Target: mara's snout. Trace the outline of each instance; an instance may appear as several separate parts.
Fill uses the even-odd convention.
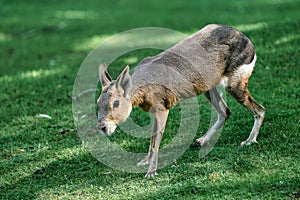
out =
[[[102,133],[107,136],[112,135],[117,127],[117,126],[114,122],[102,120],[99,120],[96,127],[98,131]]]

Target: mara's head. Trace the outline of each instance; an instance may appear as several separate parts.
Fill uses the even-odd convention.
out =
[[[102,85],[102,91],[97,101],[98,111],[98,120],[97,129],[102,132],[106,135],[111,135],[115,130],[118,124],[126,120],[130,114],[132,109],[132,105],[130,100],[131,82],[131,78],[129,74],[129,66],[126,66],[117,79],[118,80],[112,80],[106,69],[106,65],[100,65],[99,75]]]

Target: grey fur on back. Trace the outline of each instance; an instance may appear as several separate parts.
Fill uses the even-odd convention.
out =
[[[208,25],[199,31],[163,52],[153,57],[148,57],[141,61],[136,68],[132,77],[134,87],[133,91],[139,88],[151,85],[158,85],[163,86],[172,91],[178,100],[198,95],[208,90],[219,83],[224,75],[233,71],[242,65],[251,63],[255,55],[254,48],[250,40],[240,32],[230,27],[212,24],[214,25]]]

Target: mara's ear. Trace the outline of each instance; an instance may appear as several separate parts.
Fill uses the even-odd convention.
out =
[[[122,89],[124,92],[124,97],[128,97],[129,94],[130,96],[130,93],[132,85],[131,81],[131,77],[129,73],[129,66],[127,65],[121,73],[117,79],[116,83],[116,87],[119,89]]]
[[[109,74],[106,69],[107,69],[107,68],[106,64],[101,64],[99,68],[99,78],[101,82],[102,86],[102,88],[108,86],[112,80]]]

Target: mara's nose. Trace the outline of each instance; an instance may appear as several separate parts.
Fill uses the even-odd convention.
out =
[[[106,132],[106,126],[101,126],[100,129],[101,130],[104,132]]]
[[[97,128],[97,129],[102,131],[105,132],[106,132],[107,128],[106,127],[103,123],[98,123]]]

